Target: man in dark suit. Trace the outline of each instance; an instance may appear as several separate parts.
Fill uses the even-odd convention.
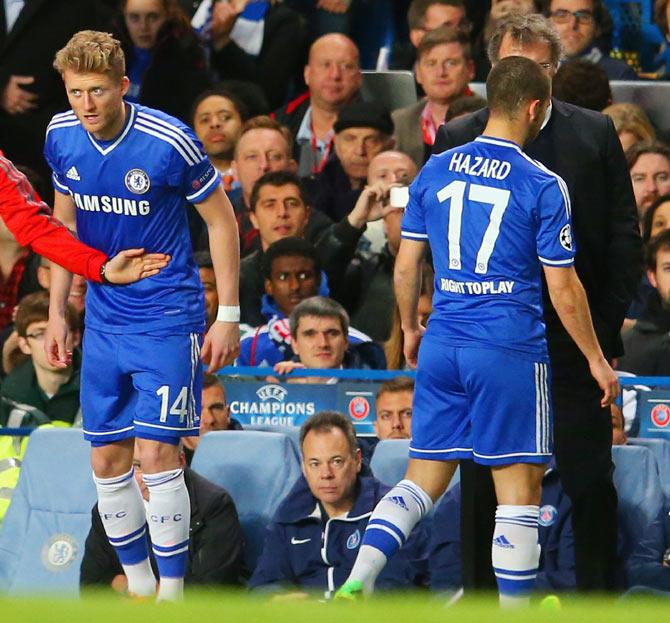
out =
[[[576,270],[587,293],[594,324],[603,351],[608,359],[623,354],[619,331],[641,275],[641,244],[636,222],[635,203],[624,157],[613,124],[603,115],[552,99],[545,123],[537,138],[526,147],[526,153],[565,179],[572,204],[573,230],[577,245]],[[573,502],[577,585],[579,590],[610,590],[614,585],[617,532],[617,498],[612,479],[610,410],[601,406],[601,393],[591,377],[587,363],[561,325],[544,289],[545,320],[553,375],[555,453],[564,487]],[[465,587],[496,587],[490,570],[490,546],[492,538],[495,497],[489,472],[469,463],[461,465],[462,497],[463,578]],[[551,24],[540,15],[512,16],[500,24],[489,45],[489,54],[492,64],[507,56],[520,55],[538,62],[552,78],[558,68],[561,52],[560,39]],[[488,109],[484,109],[441,126],[436,138],[434,154],[469,142],[482,132],[488,118]]]
[[[58,73],[54,71],[52,64],[56,51],[62,47],[75,32],[86,29],[108,30],[108,12],[101,6],[99,1],[83,0],[26,0],[22,3],[9,3],[10,9],[6,11],[7,2],[0,2],[0,139],[4,153],[15,162],[29,166],[47,177],[51,174],[42,158],[42,148],[46,126],[54,113],[67,109],[67,102]]]

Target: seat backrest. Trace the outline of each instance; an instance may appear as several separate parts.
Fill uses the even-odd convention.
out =
[[[409,71],[362,71],[361,93],[363,100],[379,102],[391,111],[408,106],[417,102],[416,87],[413,73]]]
[[[272,518],[277,507],[288,493],[300,474],[300,463],[293,444],[289,437],[283,433],[245,430],[241,431],[219,431],[206,434],[200,441],[191,465],[196,472],[227,490],[234,500],[246,541],[245,552],[246,561],[250,571],[254,568],[262,549],[265,528]]]
[[[622,555],[627,560],[635,546],[645,532],[646,528],[658,515],[664,503],[657,462],[652,452],[647,447],[637,446],[613,446],[612,455],[615,464],[614,481],[619,498],[619,518],[620,532],[624,539]],[[608,521],[604,516],[601,521]]]
[[[407,468],[409,447],[409,440],[399,440],[382,440],[377,444],[370,462],[370,468],[376,478],[389,486],[393,486],[403,478]],[[456,483],[460,481],[460,474],[458,468],[447,489],[451,489]]]
[[[662,439],[629,438],[628,442],[630,445],[647,447],[653,454],[656,459],[658,466],[660,478],[660,484],[667,502],[670,506],[670,440]]]
[[[17,593],[57,594],[67,596],[77,596],[79,591],[79,570],[84,551],[85,540],[90,528],[91,510],[97,498],[90,468],[90,445],[84,441],[82,430],[49,428],[37,430],[31,435],[22,466],[18,483],[0,533],[0,590]]]
[[[300,432],[301,428],[297,426],[288,426],[286,427],[270,425],[253,425],[244,427],[244,431],[256,431],[280,433],[288,436],[293,445],[299,461],[301,456],[300,449]]]

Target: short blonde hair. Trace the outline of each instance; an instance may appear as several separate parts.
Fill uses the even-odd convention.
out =
[[[611,118],[618,135],[626,131],[631,133],[636,137],[638,141],[652,141],[656,139],[656,133],[652,124],[644,110],[639,106],[633,103],[616,103],[609,106],[602,110],[602,113]]]
[[[105,73],[119,79],[125,75],[125,57],[120,42],[108,33],[89,30],[84,30],[73,35],[64,48],[60,49],[55,56],[53,67],[62,75],[65,71],[69,70],[79,73]]]

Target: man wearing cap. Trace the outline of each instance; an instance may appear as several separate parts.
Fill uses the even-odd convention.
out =
[[[372,102],[355,102],[350,104],[341,111],[334,126],[335,135],[334,142],[335,151],[320,173],[312,182],[314,186],[314,207],[323,212],[336,222],[347,216],[354,207],[361,191],[366,185],[369,164],[374,156],[392,146],[393,122],[387,109],[380,104]]]

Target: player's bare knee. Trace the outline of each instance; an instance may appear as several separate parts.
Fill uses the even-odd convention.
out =
[[[434,502],[442,495],[448,486],[453,476],[457,466],[457,461],[435,461],[410,458],[405,476],[405,479],[412,481],[428,494]]]
[[[91,464],[94,474],[99,478],[111,478],[122,475],[130,471],[132,464],[134,441],[133,439],[130,439],[92,448],[91,460]]]
[[[138,439],[139,450],[143,472],[147,474],[152,474],[174,469],[180,467],[179,454],[179,446],[168,443],[144,439]]]

